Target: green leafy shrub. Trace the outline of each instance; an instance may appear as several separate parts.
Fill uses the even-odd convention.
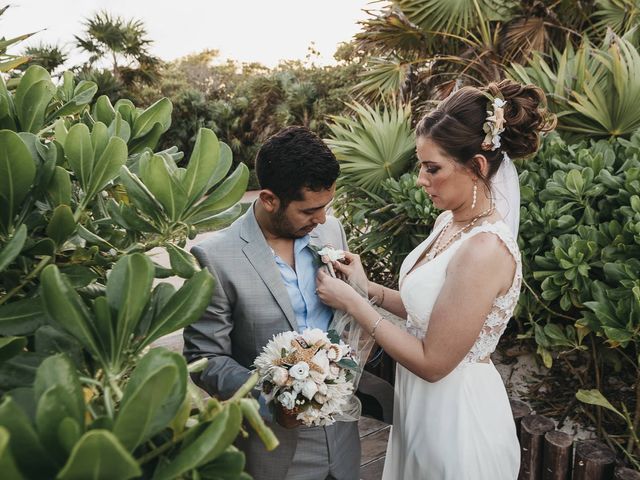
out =
[[[259,418],[256,401],[246,397],[256,380],[252,379],[232,399],[221,403],[214,399],[204,402],[196,389],[188,384],[188,368],[182,356],[160,348],[150,349],[153,341],[198,319],[207,306],[215,281],[181,245],[200,228],[215,228],[234,219],[241,212],[238,203],[248,182],[248,169],[242,164],[229,174],[232,165],[231,150],[208,129],[199,130],[187,169],[176,166],[182,155],[176,148],[153,151],[171,122],[172,103],[163,98],[144,110],[123,99],[112,105],[106,96],[98,98],[90,109],[97,87],[90,81],[75,83],[71,74],[65,73],[57,86],[41,66],[29,67],[12,95],[0,77],[0,462],[7,478],[145,478],[166,479],[197,475],[201,478],[243,478],[244,455],[231,446],[245,417],[272,449],[278,443]],[[157,246],[165,248],[171,261],[169,270],[153,263],[143,252]],[[167,282],[154,285],[154,279],[172,275],[188,279],[178,291]]]

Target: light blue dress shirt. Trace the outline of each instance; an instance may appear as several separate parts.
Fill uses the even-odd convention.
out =
[[[290,299],[298,326],[298,331],[302,332],[305,328],[318,328],[326,332],[332,318],[333,310],[321,302],[315,291],[316,287],[317,257],[309,245],[310,237],[307,235],[294,241],[294,258],[296,269],[292,268],[273,251],[274,257]]]

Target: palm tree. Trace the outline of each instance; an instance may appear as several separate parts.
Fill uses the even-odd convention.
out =
[[[25,70],[30,66],[34,64],[39,65],[46,69],[50,73],[52,73],[66,62],[68,58],[68,53],[63,50],[62,48],[55,44],[41,43],[35,46],[30,46],[25,48],[23,54],[29,58],[29,61],[25,64],[19,67],[19,70]]]
[[[604,3],[610,11],[623,3],[638,3],[631,0],[599,2],[592,0],[578,2],[567,0],[546,1],[530,0],[519,2],[512,0],[392,0],[379,11],[369,11],[371,17],[363,23],[363,29],[356,37],[359,47],[370,54],[370,67],[358,87],[359,93],[372,97],[391,94],[414,104],[414,112],[419,114],[421,105],[427,100],[445,97],[453,88],[462,84],[479,84],[504,78],[505,67],[513,62],[525,64],[535,50],[549,54],[553,48],[563,49],[567,42],[577,45],[582,41],[579,32],[587,30],[602,39],[607,28],[600,22],[593,23],[590,18],[604,18]]]
[[[85,21],[85,37],[75,36],[78,47],[89,53],[90,57],[88,62],[90,67],[100,60],[110,61],[112,74],[117,80],[121,80],[127,85],[137,79],[150,84],[156,77],[159,60],[151,55],[148,50],[153,41],[146,37],[147,31],[142,21],[133,19],[127,20],[119,16],[111,16],[107,11],[101,11]]]

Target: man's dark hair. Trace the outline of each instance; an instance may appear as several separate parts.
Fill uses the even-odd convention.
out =
[[[261,188],[271,190],[281,201],[285,208],[293,200],[302,200],[304,188],[317,192],[328,189],[334,184],[340,172],[339,164],[335,156],[324,142],[315,134],[304,126],[292,126],[284,129],[267,139],[258,152],[256,158],[255,167],[258,180]]]

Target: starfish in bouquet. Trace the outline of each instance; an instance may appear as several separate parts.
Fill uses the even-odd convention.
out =
[[[299,362],[304,362],[308,364],[310,369],[314,370],[320,373],[324,373],[323,369],[317,364],[313,362],[313,358],[318,351],[323,347],[325,342],[321,340],[319,340],[308,348],[306,348],[295,338],[291,343],[293,350],[284,357],[274,361],[274,364],[279,365],[294,365]]]

